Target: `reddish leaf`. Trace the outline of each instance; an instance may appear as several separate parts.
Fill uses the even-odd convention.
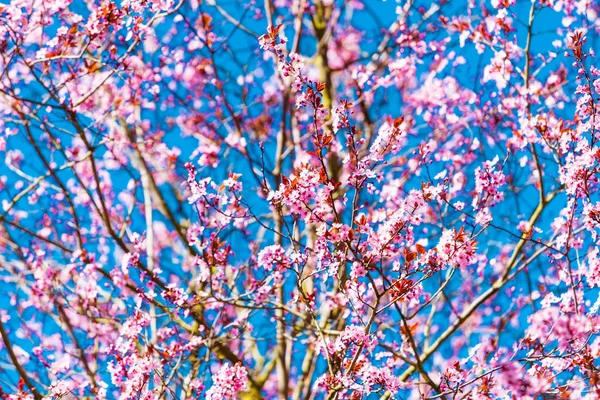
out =
[[[413,323],[415,324],[409,325],[408,326],[408,331],[404,325],[401,326],[401,333],[407,336],[410,334],[410,336],[414,336],[414,335],[419,324],[418,323],[418,322]]]
[[[399,128],[402,123],[403,123],[404,119],[404,117],[399,117],[394,120],[393,124],[395,128]]]

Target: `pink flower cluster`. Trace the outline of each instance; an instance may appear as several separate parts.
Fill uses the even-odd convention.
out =
[[[473,201],[473,208],[478,209],[481,207],[491,207],[503,200],[504,196],[501,188],[506,182],[506,178],[502,170],[500,165],[498,165],[499,158],[497,155],[493,160],[484,162],[482,166],[475,169],[476,192],[476,196]]]
[[[248,380],[248,374],[246,369],[240,364],[233,365],[223,364],[212,377],[213,385],[208,390],[205,397],[209,400],[234,400],[239,392],[247,388]]]
[[[477,248],[477,241],[473,238],[469,238],[462,228],[458,231],[454,230],[444,230],[436,248],[436,261],[442,264],[458,268],[463,268],[477,262],[477,256],[476,252]]]

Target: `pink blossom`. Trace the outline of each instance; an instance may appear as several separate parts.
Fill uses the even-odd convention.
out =
[[[225,364],[219,368],[218,372],[213,375],[213,384],[209,389],[206,394],[207,399],[213,400],[230,399],[234,399],[239,392],[247,388],[248,378],[246,369],[240,364],[233,365],[233,366]]]

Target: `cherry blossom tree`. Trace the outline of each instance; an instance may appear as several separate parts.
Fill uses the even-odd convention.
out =
[[[0,170],[0,399],[497,399],[600,398],[600,290],[600,138],[600,75],[594,50],[600,33],[599,4],[592,0],[272,0],[258,1],[176,0],[15,0],[0,5],[0,145],[5,160]]]

